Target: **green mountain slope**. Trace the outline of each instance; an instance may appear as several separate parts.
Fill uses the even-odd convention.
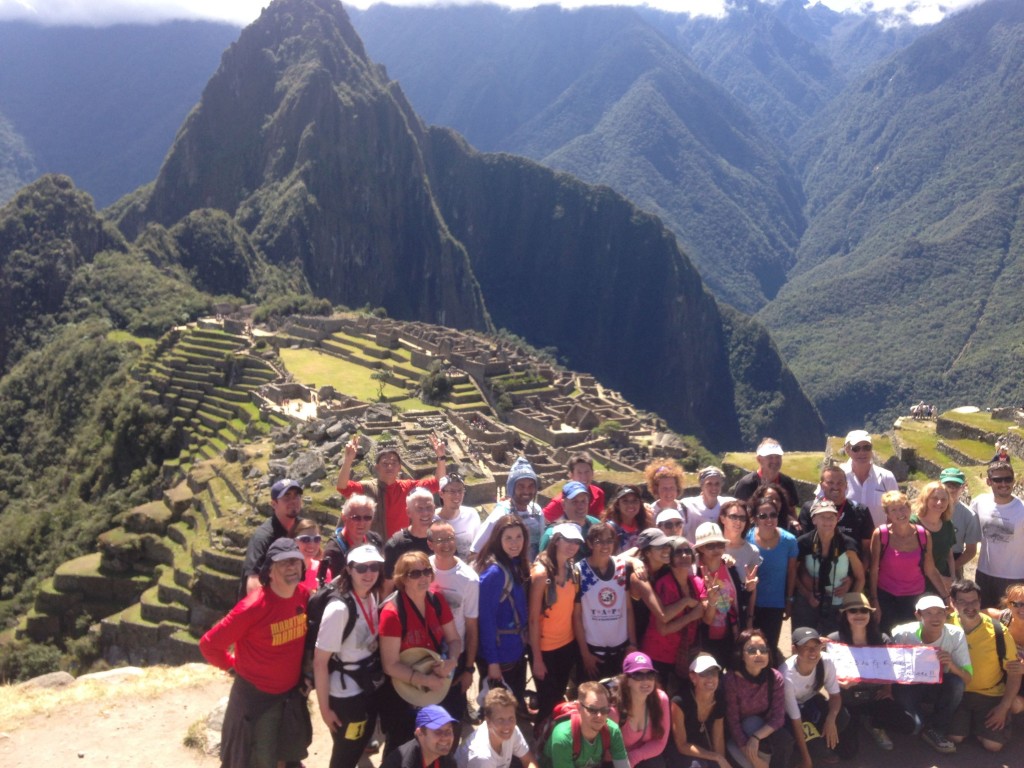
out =
[[[1018,297],[1024,266],[1021,196],[1024,185],[1024,8],[1019,3],[994,0],[946,20],[848,90],[806,130],[802,138],[810,225],[802,241],[790,280],[774,302],[760,313],[828,421],[839,432],[864,412],[887,413],[911,400],[1016,402],[1024,397],[1020,376],[1024,306]]]
[[[4,115],[0,113],[0,202],[10,199],[18,189],[33,180],[36,175],[35,163],[31,151],[28,147],[23,136],[18,133]]]
[[[630,8],[563,10],[549,7],[513,13],[493,6],[416,9],[376,6],[353,15],[371,53],[386,65],[427,121],[458,129],[477,148],[522,154],[590,182],[609,185],[642,207],[659,215],[675,233],[715,294],[741,309],[757,309],[777,291],[803,228],[802,196],[791,170],[754,121],[734,100],[703,76],[675,46]]]

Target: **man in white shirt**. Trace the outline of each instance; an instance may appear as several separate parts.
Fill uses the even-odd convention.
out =
[[[466,714],[466,692],[472,684],[474,667],[478,647],[479,591],[479,577],[476,571],[455,555],[457,541],[453,526],[441,519],[436,519],[429,528],[428,545],[433,554],[429,558],[434,574],[431,590],[442,594],[450,607],[457,632],[463,641],[464,654],[459,659],[451,691],[442,704],[449,713],[461,720]]]
[[[537,762],[516,721],[517,702],[513,695],[506,688],[494,688],[487,692],[483,706],[485,721],[460,747],[456,753],[456,762],[459,768],[510,768],[513,756],[518,758],[523,768],[537,768]]]
[[[811,750],[827,763],[832,752],[844,759],[855,757],[858,746],[858,740],[845,732],[851,721],[849,713],[842,705],[841,692],[833,661],[822,652],[822,644],[819,633],[811,627],[799,627],[792,631],[793,655],[785,661],[780,669],[785,682],[785,699],[786,713],[792,723],[796,744],[804,765],[813,765]],[[820,693],[823,687],[828,693],[828,700]]]
[[[981,589],[982,606],[987,607],[996,607],[1009,585],[1024,580],[1024,503],[1013,494],[1015,476],[1011,463],[1004,461],[995,461],[988,466],[986,482],[993,491],[989,494],[980,495],[972,501],[971,509],[977,516],[981,531],[980,553],[976,576],[976,581]]]
[[[873,450],[871,434],[863,430],[852,430],[845,438],[844,448],[849,460],[840,465],[847,475],[848,491],[848,498],[867,507],[870,511],[875,528],[885,523],[886,518],[881,499],[885,492],[899,489],[896,479],[892,472],[873,463]]]
[[[475,508],[461,504],[465,498],[466,488],[463,478],[457,472],[450,472],[439,481],[439,494],[443,504],[434,511],[437,516],[452,526],[456,537],[456,555],[463,560],[468,560],[472,544],[481,525],[480,514]]]
[[[947,623],[946,603],[937,596],[927,595],[918,600],[915,611],[918,621],[896,626],[891,633],[894,644],[909,645],[930,645],[936,647],[943,670],[942,682],[938,684],[908,684],[893,686],[893,693],[898,703],[920,723],[923,717],[921,705],[927,699],[935,704],[934,710],[924,729],[920,731],[921,737],[938,752],[948,754],[956,752],[955,744],[947,737],[953,715],[962,700],[966,684],[972,680],[973,669],[965,634],[962,628]]]

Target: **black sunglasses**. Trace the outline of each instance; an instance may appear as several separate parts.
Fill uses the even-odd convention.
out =
[[[376,562],[366,563],[351,564],[350,567],[358,574],[362,575],[368,572],[377,573],[380,571],[380,563]]]

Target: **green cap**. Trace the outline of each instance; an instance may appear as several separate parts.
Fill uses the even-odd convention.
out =
[[[958,468],[952,467],[941,470],[939,481],[942,483],[954,483],[960,485],[964,485],[966,481],[966,477],[963,471]]]

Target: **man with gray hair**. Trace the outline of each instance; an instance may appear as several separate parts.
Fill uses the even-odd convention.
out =
[[[382,550],[383,543],[379,535],[372,530],[376,507],[374,500],[367,496],[359,494],[349,497],[340,512],[338,525],[325,547],[317,577],[321,583],[326,582],[328,569],[332,575],[339,575],[347,563],[347,553],[354,547],[366,544],[374,546],[378,551]]]
[[[424,487],[415,487],[408,493],[405,502],[410,525],[398,531],[385,543],[383,555],[385,559],[382,597],[389,595],[393,588],[393,578],[395,565],[400,557],[407,552],[422,552],[429,557],[431,553],[428,540],[430,526],[435,516],[434,498],[432,493]]]

